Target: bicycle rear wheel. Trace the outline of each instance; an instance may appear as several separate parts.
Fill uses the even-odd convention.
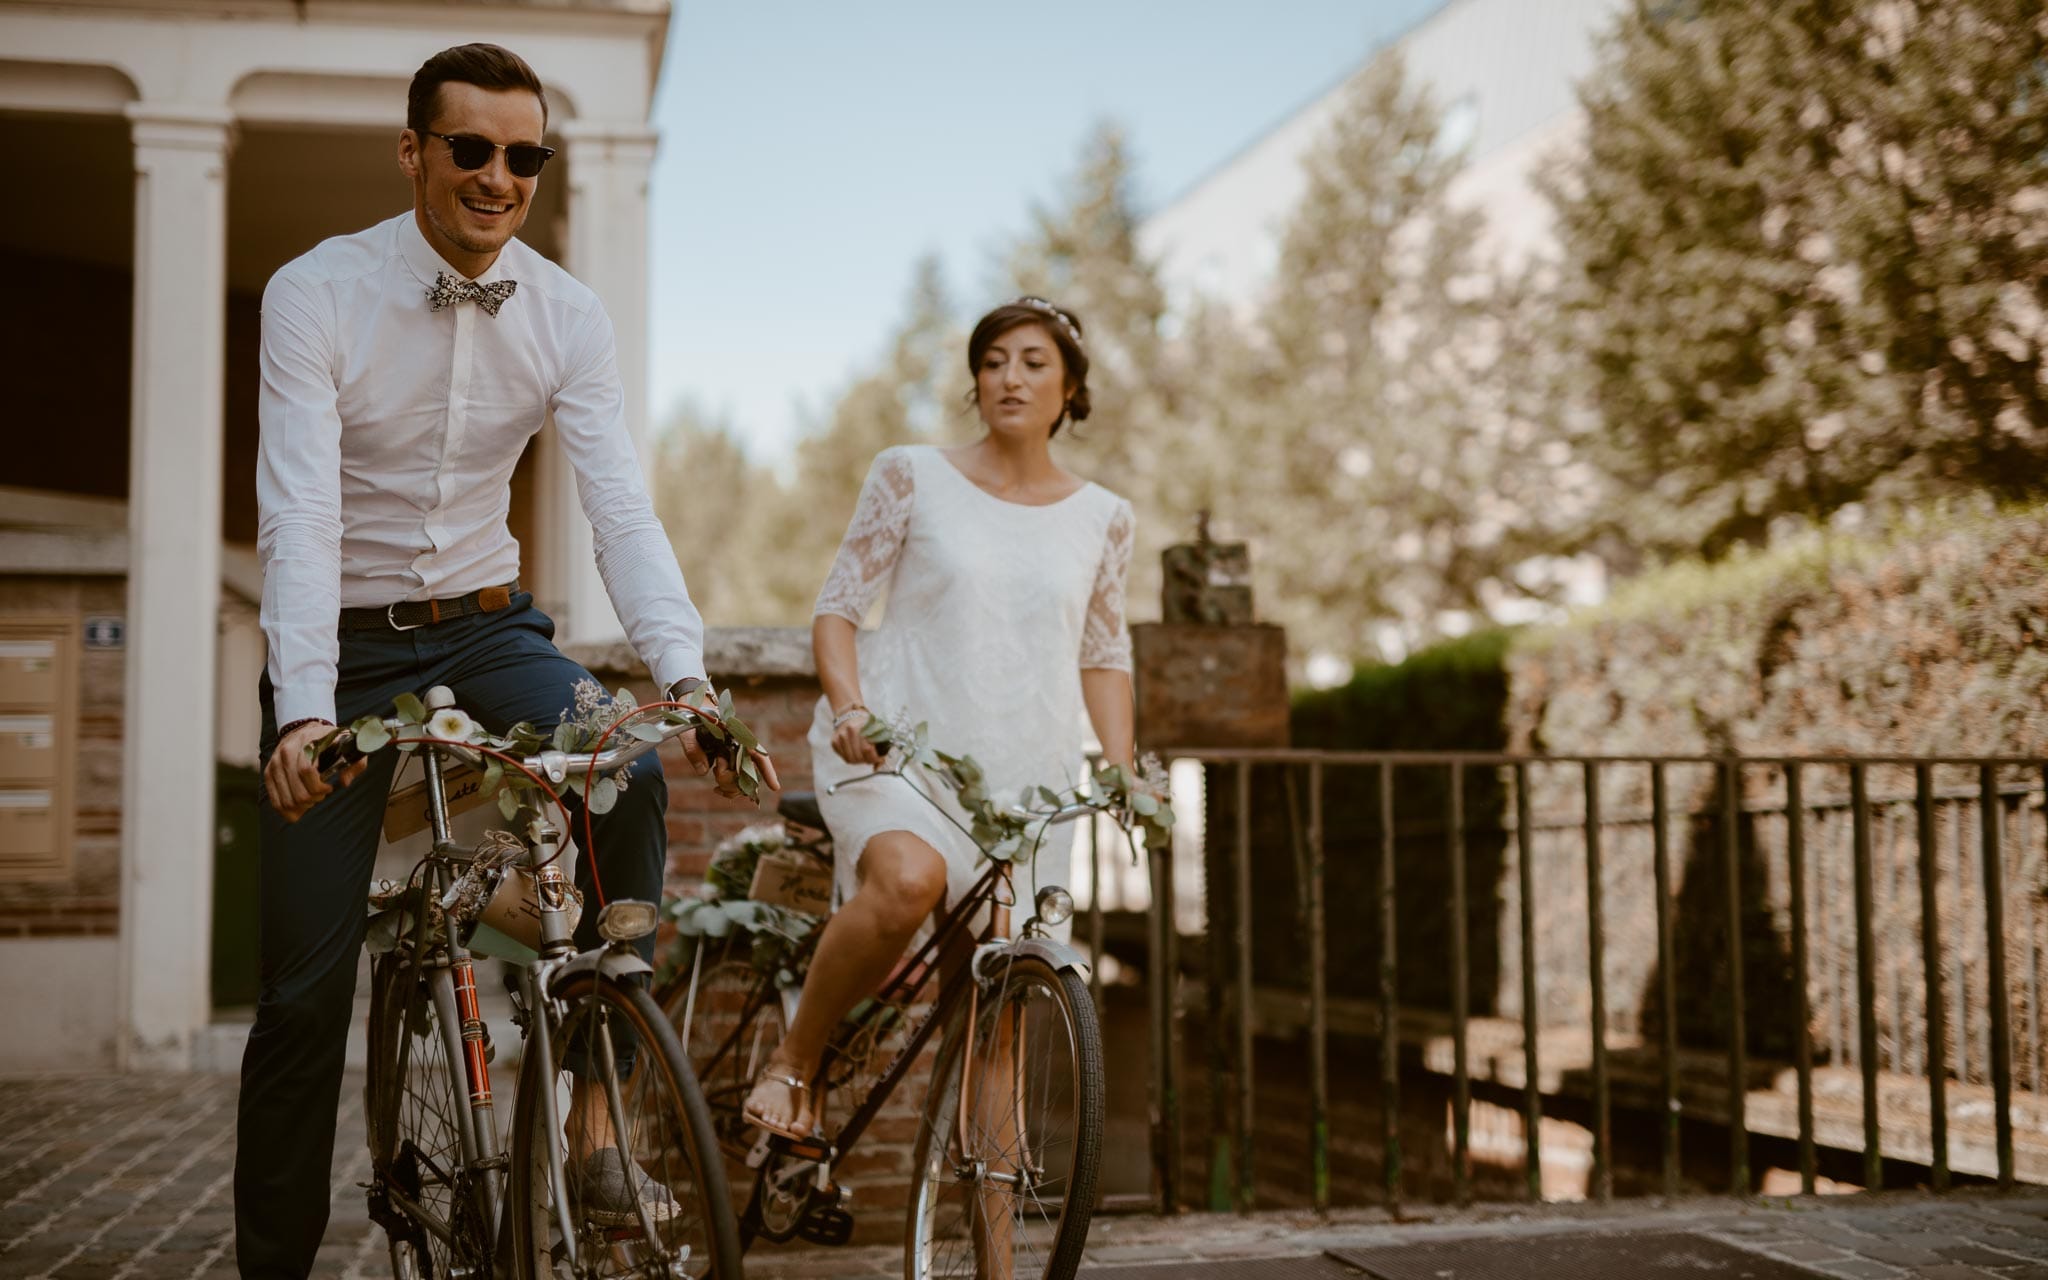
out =
[[[584,972],[559,980],[553,993],[567,1011],[549,1035],[553,1062],[543,1062],[531,1037],[515,1104],[509,1207],[516,1274],[524,1280],[598,1280],[610,1277],[739,1277],[738,1231],[708,1110],[672,1028],[651,996],[639,986]],[[543,1094],[553,1094],[562,1128],[551,1133]],[[558,1203],[554,1167],[561,1160],[561,1197]]]
[[[937,1057],[914,1160],[906,1248],[906,1276],[914,1280],[986,1276],[1070,1280],[1079,1266],[1095,1202],[1103,1128],[1103,1071],[1098,1021],[1085,981],[1029,956],[1003,960],[1000,977],[953,1017]]]
[[[750,959],[747,945],[729,943],[713,951],[708,941],[702,944],[693,992],[689,973],[673,984],[664,1004],[664,1013],[676,1028],[710,1111],[717,1142],[732,1164],[727,1175],[741,1168],[756,1136],[741,1114],[762,1063],[786,1034],[782,1003],[772,978],[759,972]]]
[[[461,1134],[468,1102],[464,1075],[449,1051],[450,1037],[431,990],[437,969],[417,967],[410,952],[401,949],[378,955],[373,960],[365,1093],[367,1134],[372,1160],[371,1213],[386,1228],[393,1274],[401,1280],[427,1280],[489,1263],[491,1230],[474,1180],[466,1168]]]

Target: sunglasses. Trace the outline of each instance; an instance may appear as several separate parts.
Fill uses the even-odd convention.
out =
[[[453,163],[463,171],[480,170],[488,164],[494,151],[504,150],[507,170],[518,178],[535,178],[555,152],[552,148],[530,144],[501,145],[479,137],[429,133],[428,135],[445,141],[449,146]]]

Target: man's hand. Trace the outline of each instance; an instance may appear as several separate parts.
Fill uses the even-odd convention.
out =
[[[685,757],[699,776],[711,773],[717,794],[729,798],[737,798],[742,794],[738,785],[738,772],[728,754],[709,757],[700,744],[696,729],[684,731],[680,738]],[[780,792],[779,779],[772,762],[765,750],[755,749],[750,752],[762,781],[771,791]]]
[[[320,722],[311,722],[297,727],[278,742],[265,767],[264,780],[267,795],[274,809],[289,822],[296,822],[316,803],[331,793],[333,789],[318,773],[311,746],[332,731],[334,726]],[[352,783],[368,765],[366,758],[343,769],[336,777],[344,786]]]

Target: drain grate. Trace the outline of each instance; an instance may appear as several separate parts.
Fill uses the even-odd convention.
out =
[[[1571,1234],[1464,1240],[1363,1249],[1330,1250],[1330,1257],[1359,1268],[1376,1280],[1614,1280],[1815,1280],[1817,1273],[1794,1264],[1760,1255],[1704,1237],[1685,1233]]]
[[[1363,1280],[1366,1274],[1361,1268],[1324,1256],[1293,1257],[1207,1261],[1184,1261],[1112,1266],[1083,1266],[1078,1273],[1082,1280],[1179,1280],[1182,1276],[1195,1280]]]

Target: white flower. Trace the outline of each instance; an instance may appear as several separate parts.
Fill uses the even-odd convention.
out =
[[[430,718],[428,725],[430,737],[442,740],[466,742],[478,733],[478,726],[466,713],[456,708],[443,708]]]

